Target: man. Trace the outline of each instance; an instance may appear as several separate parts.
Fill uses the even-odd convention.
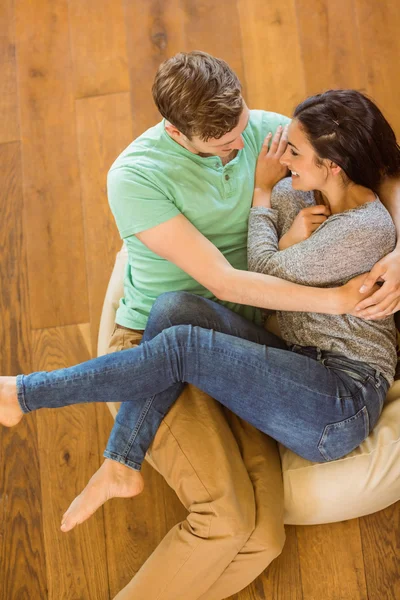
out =
[[[120,233],[128,249],[129,263],[125,277],[125,291],[116,316],[116,328],[110,343],[110,352],[138,345],[154,300],[165,291],[185,290],[220,301],[249,319],[260,323],[259,307],[334,313],[350,312],[360,297],[353,283],[337,290],[306,288],[247,271],[247,220],[252,197],[256,161],[266,135],[289,123],[287,117],[262,111],[249,111],[243,100],[239,80],[225,62],[201,52],[181,53],[161,64],[153,85],[153,97],[164,120],[135,140],[114,163],[108,177],[109,202]],[[188,385],[156,434],[147,459],[164,476],[190,513],[187,519],[172,529],[125,589],[115,597],[119,600],[215,600],[229,597],[250,583],[281,552],[284,542],[282,477],[276,443],[222,408],[203,393]],[[129,480],[125,473],[136,466],[124,458],[135,421],[134,407],[122,406],[105,454],[105,463],[67,513],[78,524],[111,496],[132,496],[142,491],[141,479]],[[362,305],[361,316],[381,317],[399,308],[399,250],[378,263],[364,283],[368,291],[379,277],[386,283]],[[399,229],[400,215],[394,199],[399,196],[399,182],[385,182],[381,193]],[[279,160],[281,144],[285,144],[284,129],[280,129],[272,145],[270,160]]]

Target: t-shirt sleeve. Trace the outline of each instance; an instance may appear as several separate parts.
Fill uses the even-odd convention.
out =
[[[107,179],[107,187],[109,204],[117,225],[121,238],[123,239],[156,226],[180,214],[172,199],[167,197],[156,185],[136,171],[122,167],[109,171]]]

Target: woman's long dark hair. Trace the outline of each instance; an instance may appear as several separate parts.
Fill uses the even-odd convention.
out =
[[[395,133],[377,106],[363,94],[355,90],[331,90],[308,98],[297,106],[293,115],[300,123],[308,139],[314,148],[318,158],[330,160],[340,166],[349,180],[377,192],[383,177],[400,175],[400,147],[397,143]],[[321,164],[321,160],[316,163]]]

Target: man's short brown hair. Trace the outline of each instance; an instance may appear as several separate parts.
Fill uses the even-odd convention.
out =
[[[152,90],[154,99],[160,114],[190,140],[194,134],[205,141],[211,138],[218,139],[236,127],[243,109],[243,100],[241,94],[241,85],[239,79],[226,62],[201,51],[194,51],[189,53],[179,53],[161,64],[156,75]]]

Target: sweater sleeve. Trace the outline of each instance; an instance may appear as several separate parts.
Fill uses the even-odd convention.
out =
[[[269,272],[268,263],[279,250],[278,243],[283,234],[287,232],[300,210],[315,203],[313,193],[296,191],[292,187],[290,177],[280,181],[273,189],[271,197],[271,208],[261,207],[253,207],[250,211],[248,229],[248,267],[250,271],[265,273]]]
[[[278,243],[279,241],[277,228],[278,218],[278,210],[262,207],[255,207],[250,210],[248,229],[248,270],[266,274],[269,270],[268,263],[278,251]]]
[[[355,276],[369,271],[377,261],[392,250],[395,244],[395,230],[389,214],[382,204],[378,201],[347,212],[331,216],[307,239],[282,251],[277,250],[277,241],[273,250],[270,233],[272,220],[258,208],[256,213],[251,216],[251,224],[249,228],[249,269],[275,276],[294,282],[312,286],[327,287],[344,283]],[[265,241],[265,237],[269,238],[267,244],[263,247]]]

